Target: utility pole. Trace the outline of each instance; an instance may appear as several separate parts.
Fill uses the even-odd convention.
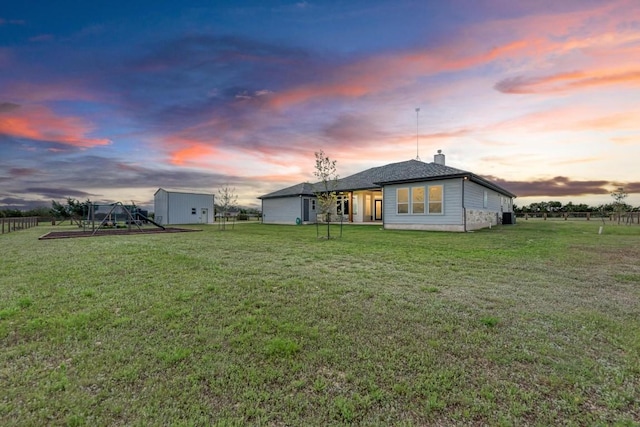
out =
[[[419,152],[419,114],[420,108],[415,108],[416,114],[416,160],[420,161]]]

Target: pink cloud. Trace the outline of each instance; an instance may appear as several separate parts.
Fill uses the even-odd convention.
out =
[[[110,144],[108,139],[91,138],[86,135],[93,131],[93,126],[81,118],[57,115],[46,107],[23,107],[0,114],[0,133],[12,137],[44,142],[53,142],[71,146],[85,148]]]
[[[622,145],[633,144],[640,144],[640,135],[628,135],[630,136],[626,136],[612,137],[610,140],[616,144]]]
[[[441,73],[449,73],[474,68],[498,61],[507,68],[513,64],[538,65],[548,63],[550,56],[561,56],[557,61],[560,65],[564,55],[582,54],[585,69],[577,72],[560,71],[539,77],[516,77],[504,79],[495,86],[504,93],[527,93],[546,90],[573,90],[612,84],[637,84],[640,79],[640,70],[632,67],[634,55],[627,55],[626,65],[616,70],[603,70],[593,69],[605,55],[611,55],[612,50],[627,49],[637,51],[637,47],[629,47],[629,43],[640,41],[640,33],[636,29],[617,33],[615,26],[626,11],[618,2],[591,9],[555,14],[528,15],[518,19],[494,21],[471,26],[463,33],[446,44],[439,47],[377,56],[361,60],[335,69],[326,76],[324,81],[299,85],[269,96],[268,106],[280,109],[321,99],[352,99],[380,93],[412,84],[424,77]],[[511,33],[511,39],[505,39],[503,35]],[[606,13],[615,15],[601,18]]]
[[[485,64],[512,53],[526,49],[529,43],[523,39],[508,42],[482,51],[478,54],[458,54],[461,46],[453,44],[436,49],[429,49],[376,56],[352,63],[334,70],[324,82],[305,84],[269,95],[268,106],[277,109],[286,108],[318,99],[337,98],[360,98],[373,94],[377,94],[415,83],[417,79],[445,72],[454,72]]]
[[[216,150],[211,146],[199,143],[192,143],[181,148],[173,150],[170,155],[170,162],[175,165],[180,166],[184,166],[185,164],[198,165],[204,165],[207,163],[203,160],[216,154]]]
[[[603,70],[599,71],[559,73],[542,77],[518,77],[505,79],[497,83],[494,87],[500,92],[512,94],[540,93],[547,92],[557,92],[609,85],[640,86],[640,69],[621,72],[609,71]]]

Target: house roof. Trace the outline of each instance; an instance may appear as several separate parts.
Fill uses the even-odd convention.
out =
[[[306,183],[300,183],[293,186],[289,187],[258,197],[260,199],[276,198],[285,197],[310,196],[314,196],[313,184],[304,182]]]
[[[481,177],[470,172],[433,162],[427,163],[417,160],[409,160],[372,168],[338,180],[335,191],[352,191],[370,189],[378,189],[385,185],[393,184],[466,177],[470,180],[510,197],[516,196],[503,188]],[[313,196],[315,191],[322,191],[321,183],[302,183],[258,197],[262,199],[306,195]]]

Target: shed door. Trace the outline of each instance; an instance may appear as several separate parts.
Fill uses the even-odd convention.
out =
[[[309,220],[309,199],[305,199],[307,198],[303,199],[303,220],[304,222],[308,222]]]
[[[208,208],[202,208],[201,211],[201,215],[200,222],[205,224],[208,223]]]

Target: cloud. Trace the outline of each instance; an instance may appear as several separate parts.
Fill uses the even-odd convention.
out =
[[[18,104],[13,103],[9,102],[3,102],[1,103],[0,104],[0,114],[14,111],[20,108],[20,105]]]
[[[510,191],[520,197],[542,196],[551,197],[576,196],[609,194],[611,188],[614,184],[605,180],[573,180],[569,177],[559,176],[543,179],[536,179],[528,181],[516,181],[506,180],[493,176],[487,176],[487,178]],[[636,185],[632,183],[626,185]]]
[[[601,7],[576,12],[576,5],[562,8],[561,14],[528,13],[522,18],[471,25],[439,45],[434,43],[407,50],[345,56],[322,53],[239,37],[192,34],[146,46],[143,52],[125,64],[125,73],[118,73],[117,81],[106,77],[109,85],[116,85],[116,92],[127,94],[122,102],[138,123],[152,131],[173,164],[201,163],[208,149],[210,158],[223,147],[232,147],[236,150],[263,153],[272,162],[283,149],[303,151],[310,145],[331,144],[342,138],[365,143],[367,139],[389,142],[388,135],[355,122],[353,110],[360,106],[369,110],[381,100],[398,103],[391,93],[398,91],[413,95],[426,79],[443,76],[454,80],[469,70],[491,66],[495,70],[509,69],[514,63],[528,66],[541,57],[558,52],[573,52],[578,49],[602,47],[620,42],[604,38],[588,43],[598,28],[585,31],[583,23],[600,15]],[[520,77],[500,83],[504,90],[531,90],[550,84],[553,76],[564,85],[579,85],[578,74],[583,85],[597,84],[591,80],[599,76],[586,69],[575,75],[571,82],[569,73],[548,74],[537,78]],[[467,125],[450,131],[435,131],[420,137],[437,140],[470,136],[483,129]],[[394,141],[408,143],[409,131]],[[300,108],[304,108],[308,119],[299,115]]]
[[[25,177],[32,176],[38,174],[39,170],[34,168],[10,168],[8,171],[10,176],[17,178],[18,177]]]
[[[19,109],[15,108],[0,115],[0,134],[14,138],[35,141],[59,143],[64,146],[68,146],[84,148],[111,144],[108,139],[92,138],[86,135],[93,131],[93,127],[80,117],[64,116],[57,115],[47,108],[34,106]]]
[[[323,133],[329,139],[335,141],[346,149],[350,146],[361,146],[363,142],[370,144],[385,137],[377,124],[368,118],[362,115],[358,115],[351,113],[345,113],[337,117],[329,124],[324,128]]]
[[[192,144],[188,146],[171,152],[171,163],[180,166],[185,165],[185,163],[197,163],[198,159],[206,158],[215,154],[216,150],[209,146],[204,144]]]
[[[640,69],[617,73],[603,71],[583,72],[575,72],[561,73],[539,77],[531,77],[527,78],[522,76],[504,79],[498,82],[494,87],[497,91],[508,94],[523,94],[540,93],[561,92],[571,90],[582,89],[607,85],[615,85],[636,86],[640,86]]]
[[[29,187],[24,189],[25,192],[41,197],[48,199],[58,199],[71,197],[74,198],[87,198],[91,196],[91,194],[86,192],[73,189],[66,188],[50,187]]]
[[[49,81],[45,82],[21,80],[13,80],[10,85],[3,89],[3,96],[9,99],[18,100],[23,103],[36,104],[41,104],[49,102],[70,101],[91,101],[102,100],[94,93],[96,90],[95,86],[92,90],[86,90],[86,84],[79,80],[66,78],[55,82]],[[50,79],[54,80],[53,75]]]
[[[640,135],[629,135],[625,136],[613,137],[610,140],[616,144],[622,145],[635,144],[640,144]]]

